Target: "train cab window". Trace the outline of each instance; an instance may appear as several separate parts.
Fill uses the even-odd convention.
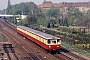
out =
[[[49,45],[51,43],[49,39],[48,42]]]
[[[57,40],[57,43],[60,44],[60,40]]]
[[[62,42],[58,39],[57,42],[59,44]]]
[[[52,40],[52,44],[56,44],[56,40]]]

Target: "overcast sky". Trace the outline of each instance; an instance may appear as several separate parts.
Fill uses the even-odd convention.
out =
[[[40,4],[45,0],[10,0],[12,5],[17,4],[23,2],[30,2],[31,1],[37,3],[35,4]],[[52,1],[54,3],[67,2],[85,2],[90,1],[90,0],[46,0],[48,1]],[[9,0],[1,0],[0,3],[0,10],[5,9],[7,6],[7,1]]]

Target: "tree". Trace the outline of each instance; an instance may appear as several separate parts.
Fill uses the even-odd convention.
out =
[[[73,25],[74,22],[76,18],[75,15],[73,15],[69,17],[69,22],[68,20],[69,25]]]
[[[6,13],[9,13],[11,8],[10,0],[8,0],[8,4],[7,8]]]
[[[8,9],[10,10],[6,13],[11,14],[21,14],[23,12],[24,15],[33,14],[37,14],[41,11],[37,6],[35,3],[31,2],[25,2],[27,3],[23,3],[12,5],[12,7],[10,9],[8,5],[7,11]]]
[[[22,14],[21,10],[17,9],[15,12],[16,15],[19,15],[17,14],[21,15]]]
[[[89,20],[90,18],[90,10],[88,10],[86,14],[86,16]]]
[[[47,28],[50,28],[50,24],[49,22]]]
[[[38,13],[40,14],[36,14],[37,22],[38,25],[47,26],[48,24],[48,19],[46,18],[46,14],[44,13]]]
[[[31,24],[32,25],[37,24],[37,20],[35,16],[36,15],[32,15],[30,16],[28,15],[26,19],[26,24],[28,24],[29,28]]]
[[[90,10],[88,10],[86,14],[86,18],[87,18],[86,22],[87,24],[86,25],[89,30],[90,26]]]
[[[48,18],[57,18],[59,15],[59,11],[60,13],[59,9],[51,8],[46,12],[48,14],[46,15],[50,17]]]

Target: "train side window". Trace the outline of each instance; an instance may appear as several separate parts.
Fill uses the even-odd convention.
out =
[[[47,42],[47,40],[45,38],[44,41],[45,45]]]
[[[57,40],[57,43],[60,43],[60,40]]]
[[[36,36],[34,33],[33,35],[34,39]]]
[[[29,36],[31,36],[31,33],[29,31]]]
[[[45,38],[45,44],[47,44],[47,40]]]
[[[39,36],[37,36],[38,41],[39,40]]]
[[[48,42],[49,45],[51,43],[49,39]]]
[[[43,38],[42,40],[42,37],[40,41],[42,42]]]
[[[41,41],[41,37],[39,37],[39,41]]]

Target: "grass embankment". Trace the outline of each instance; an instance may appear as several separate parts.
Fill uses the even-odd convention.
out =
[[[59,28],[52,28],[54,29],[50,28],[46,29],[49,30],[45,32],[47,33],[48,32],[53,35],[57,35],[61,37],[62,41],[62,46],[64,46],[69,49],[76,52],[84,55],[90,57],[90,49],[89,51],[90,47],[90,44],[86,42],[88,41],[89,42],[89,34],[88,36],[87,34],[83,32],[85,30],[81,29],[74,28],[68,27],[61,27]],[[75,32],[75,34],[71,33],[74,32]],[[86,38],[88,38],[88,39],[83,39]],[[63,37],[60,36],[61,34],[62,36]],[[83,42],[84,40],[84,44]],[[83,34],[84,34],[84,35],[83,36]],[[85,36],[86,36],[87,37],[85,37]],[[65,39],[65,37],[66,37],[66,38]],[[81,40],[81,38],[82,38],[82,39]]]
[[[38,31],[39,30],[46,33],[56,36],[60,37],[62,41],[62,46],[63,46],[71,50],[84,55],[90,57],[90,41],[89,43],[90,38],[89,40],[90,35],[88,34],[89,35],[85,34],[88,33],[84,30],[86,29],[73,28],[69,27],[62,27],[62,26],[58,28],[46,28],[40,29],[39,27]],[[86,51],[85,52],[85,50],[86,50]]]
[[[88,52],[84,50],[79,49],[72,45],[71,47],[71,45],[64,42],[62,42],[62,46],[63,46],[71,50],[83,55],[89,57],[90,59],[90,52]]]

